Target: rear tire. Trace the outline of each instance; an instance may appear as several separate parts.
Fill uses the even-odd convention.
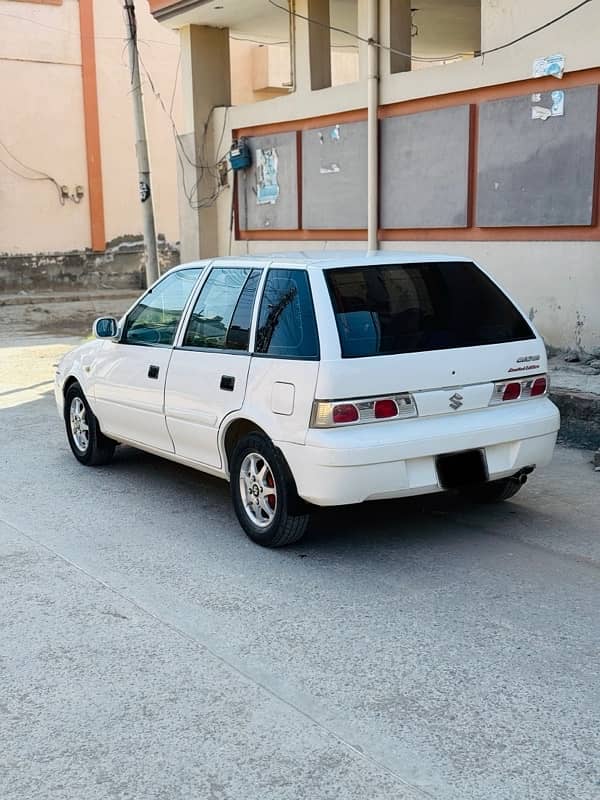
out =
[[[250,539],[259,545],[272,548],[285,546],[300,540],[306,531],[310,518],[307,506],[298,496],[293,477],[282,455],[267,437],[257,432],[244,436],[236,445],[231,458],[230,480],[233,505],[238,521]]]
[[[102,434],[99,425],[79,384],[75,383],[68,390],[65,397],[64,418],[68,441],[75,458],[82,464],[89,466],[101,466],[109,463],[113,458],[116,442]]]
[[[470,487],[460,490],[460,495],[474,502],[487,504],[501,502],[509,499],[518,493],[524,483],[513,477],[492,481],[478,486]]]

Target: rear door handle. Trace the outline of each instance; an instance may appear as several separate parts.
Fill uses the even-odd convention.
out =
[[[158,379],[159,375],[159,366],[155,365],[150,365],[148,369],[148,377],[152,379]]]
[[[223,375],[221,378],[220,389],[226,391],[234,391],[235,383],[235,377],[231,376]]]

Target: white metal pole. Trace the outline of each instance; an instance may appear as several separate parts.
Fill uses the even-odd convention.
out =
[[[143,228],[146,257],[146,279],[148,287],[159,278],[158,253],[151,186],[151,180],[144,111],[137,42],[137,26],[135,13],[134,0],[124,0],[124,9],[128,35],[128,47],[131,76],[136,142],[136,150],[138,166],[140,198],[142,205]]]
[[[379,31],[379,0],[368,0],[368,74],[367,78],[368,90],[368,195],[367,199],[368,207],[368,252],[374,252],[379,249],[378,232],[379,210],[379,152],[378,119],[379,95],[379,50],[375,43],[378,39]]]

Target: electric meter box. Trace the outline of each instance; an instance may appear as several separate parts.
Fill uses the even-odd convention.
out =
[[[233,142],[229,155],[231,166],[233,170],[240,170],[248,168],[252,162],[251,153],[246,141],[242,139]]]

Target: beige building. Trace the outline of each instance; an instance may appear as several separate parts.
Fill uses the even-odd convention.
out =
[[[479,259],[512,291],[552,345],[600,347],[600,229],[598,221],[598,113],[600,5],[563,0],[419,0],[259,0],[147,0],[156,19],[180,36],[183,98],[182,143],[204,157],[202,163],[180,169],[180,195],[200,197],[201,203],[180,202],[183,257],[305,249],[382,247],[460,253]],[[240,137],[253,155],[253,164],[226,181],[215,167]],[[369,70],[369,51],[376,53]]]
[[[8,292],[44,287],[141,285],[143,253],[140,239],[142,230],[129,71],[125,41],[125,24],[117,0],[0,0],[0,92],[3,107],[0,116],[0,289]],[[146,76],[144,87],[157,223],[164,265],[178,261],[177,159],[171,122],[150,89]],[[141,57],[168,109],[174,89],[179,57],[179,36],[153,20],[146,3],[137,3]],[[176,120],[181,118],[180,98],[176,90],[173,113]]]

